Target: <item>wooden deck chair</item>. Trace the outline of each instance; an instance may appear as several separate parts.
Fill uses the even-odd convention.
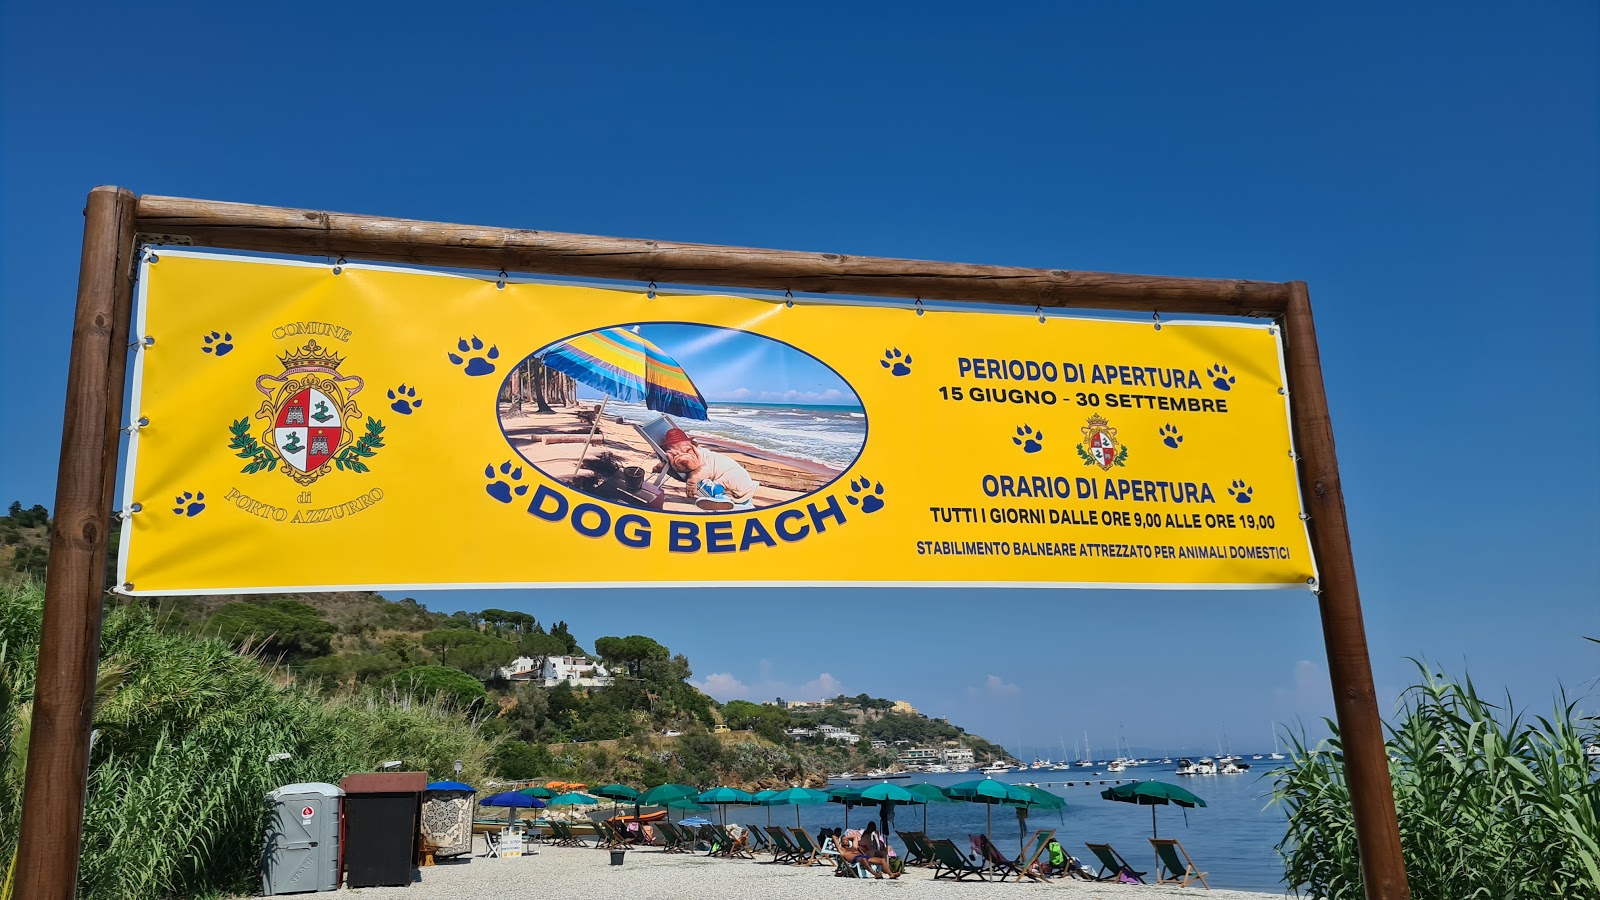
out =
[[[769,835],[774,843],[774,862],[785,864],[799,864],[802,860],[804,852],[789,834],[781,826],[776,826],[769,829]]]
[[[1021,869],[1023,874],[1030,879],[1036,881],[1047,881],[1049,876],[1040,871],[1046,867],[1039,865],[1040,858],[1044,855],[1047,846],[1056,833],[1054,829],[1038,829],[1033,838],[1024,848],[1024,855],[1021,860]]]
[[[1095,876],[1097,881],[1112,881],[1125,872],[1135,879],[1140,883],[1145,883],[1143,877],[1147,872],[1134,870],[1117,851],[1108,844],[1085,843],[1087,847],[1093,852],[1101,864],[1101,871]]]
[[[908,855],[904,862],[907,866],[927,866],[933,863],[932,851],[928,844],[928,840],[924,832],[908,831],[895,832],[906,846]]]
[[[972,880],[987,881],[987,866],[970,863],[950,839],[935,839],[930,842],[930,847],[935,856],[934,879],[947,879],[959,881]]]
[[[654,824],[654,828],[662,836],[662,851],[668,853],[689,853],[692,846],[691,836],[686,834],[682,828],[674,823],[662,821]]]
[[[795,860],[796,864],[815,865],[823,862],[819,859],[821,848],[817,843],[803,828],[794,827],[789,830],[794,837],[795,843],[800,852],[800,856]]]
[[[1180,842],[1174,839],[1163,839],[1151,838],[1150,841],[1156,850],[1160,865],[1157,872],[1158,878],[1157,884],[1177,883],[1181,887],[1186,887],[1193,881],[1197,880],[1209,890],[1209,884],[1204,880],[1207,873],[1199,872]]]
[[[749,836],[749,849],[754,853],[764,853],[772,850],[773,846],[771,841],[758,825],[746,825],[746,831]]]
[[[750,839],[746,837],[734,837],[733,833],[728,830],[726,826],[716,826],[716,832],[723,843],[721,855],[727,858],[733,858],[754,859],[754,854],[749,850]]]
[[[1002,882],[1010,877],[1020,881],[1022,877],[1022,871],[1017,862],[1008,858],[996,848],[984,833],[969,835],[969,840],[975,856],[989,867],[992,873]]]

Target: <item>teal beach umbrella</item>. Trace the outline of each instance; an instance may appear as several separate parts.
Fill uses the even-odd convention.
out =
[[[927,833],[927,805],[937,803],[958,803],[963,801],[951,797],[938,786],[930,783],[919,783],[904,786],[907,791],[921,798],[923,809],[924,823],[923,833]]]
[[[762,802],[769,807],[769,824],[770,822],[770,807],[775,806],[790,805],[795,806],[796,816],[796,827],[800,827],[800,812],[799,807],[803,805],[811,805],[828,802],[829,796],[826,792],[809,788],[796,786],[775,793]]]
[[[670,783],[650,787],[638,798],[643,805],[654,806],[665,806],[673,802],[695,797],[701,792],[692,785]]]
[[[754,805],[753,794],[736,788],[719,786],[703,792],[695,798],[697,803],[716,805],[721,809],[724,824],[726,824],[726,805]]]
[[[992,808],[996,804],[1009,802],[1018,805],[1026,805],[1033,797],[1019,786],[987,777],[983,779],[958,783],[945,789],[950,796],[971,802],[978,802],[986,805],[986,833],[992,844]]]
[[[1118,785],[1101,792],[1102,799],[1151,806],[1153,837],[1158,837],[1156,830],[1156,805],[1175,804],[1185,808],[1203,807],[1207,805],[1205,801],[1178,785],[1157,781],[1138,781],[1127,784]]]

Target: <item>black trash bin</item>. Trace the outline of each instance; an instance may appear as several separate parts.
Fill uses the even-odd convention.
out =
[[[356,774],[345,777],[339,785],[344,791],[344,862],[346,870],[346,883],[350,888],[411,885],[416,855],[416,843],[420,830],[421,796],[427,785],[427,774],[418,772]]]

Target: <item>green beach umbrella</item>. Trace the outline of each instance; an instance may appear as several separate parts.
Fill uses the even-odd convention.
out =
[[[655,786],[648,789],[638,798],[643,805],[654,806],[666,806],[674,802],[697,796],[700,792],[698,788],[690,785],[669,783]]]
[[[959,783],[945,788],[947,795],[971,802],[978,802],[986,805],[986,833],[992,844],[992,809],[995,804],[1011,802],[1022,806],[1033,798],[1019,786],[987,777],[982,779]]]
[[[831,802],[844,804],[845,810],[845,830],[849,829],[849,810],[856,805],[861,805],[860,795],[864,789],[858,786],[846,785],[830,788],[827,792]]]
[[[803,805],[811,805],[828,802],[830,798],[826,792],[809,788],[795,786],[776,793],[762,803],[769,807],[769,823],[770,821],[770,806],[793,805],[796,809],[796,827],[800,827],[800,812],[799,807]]]
[[[726,805],[754,805],[753,795],[740,789],[730,787],[718,786],[703,792],[694,799],[699,803],[717,805],[722,811],[723,824],[726,825]]]
[[[517,792],[525,795],[547,800],[555,796],[555,792],[544,786],[531,786],[520,790]]]
[[[927,805],[935,803],[957,803],[962,801],[951,797],[939,786],[929,783],[918,783],[905,786],[907,791],[921,798],[924,812],[924,823],[923,833],[927,832]]]
[[[886,781],[862,790],[859,796],[863,804],[879,805],[879,825],[886,841],[890,830],[894,811],[898,805],[924,803],[922,799],[905,788]]]
[[[1115,786],[1101,792],[1102,799],[1151,806],[1153,837],[1158,837],[1156,830],[1156,805],[1175,804],[1185,808],[1206,807],[1206,802],[1178,785],[1157,781],[1138,781]]]
[[[598,797],[621,801],[634,801],[640,798],[640,792],[629,786],[621,784],[609,784],[593,789],[591,793]]]
[[[768,825],[770,828],[771,822],[771,809],[767,801],[779,792],[772,789],[765,789],[752,795],[754,802],[759,805],[766,806],[767,810]]]
[[[1014,785],[1030,795],[1031,799],[1027,802],[1017,801],[1006,801],[1006,805],[1015,806],[1019,829],[1019,847],[1024,855],[1027,851],[1025,843],[1026,820],[1031,810],[1038,809],[1062,811],[1066,805],[1065,800],[1059,796],[1032,785]],[[1064,825],[1064,813],[1061,819]]]
[[[579,792],[568,792],[556,796],[547,801],[549,805],[598,805],[599,800],[593,796]]]

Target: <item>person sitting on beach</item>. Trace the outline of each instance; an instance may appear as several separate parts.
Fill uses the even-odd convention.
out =
[[[684,482],[686,496],[703,510],[722,511],[751,509],[758,484],[738,462],[723,454],[701,447],[681,430],[675,427],[669,429],[664,436],[662,446],[669,460],[668,474]],[[664,466],[659,462],[653,470],[660,472]]]
[[[890,871],[887,846],[877,831],[876,823],[869,823],[857,838],[856,832],[846,832],[838,841],[840,855],[847,864],[862,864],[878,879],[882,879]],[[894,880],[900,876],[900,872],[892,872],[889,877]]]

